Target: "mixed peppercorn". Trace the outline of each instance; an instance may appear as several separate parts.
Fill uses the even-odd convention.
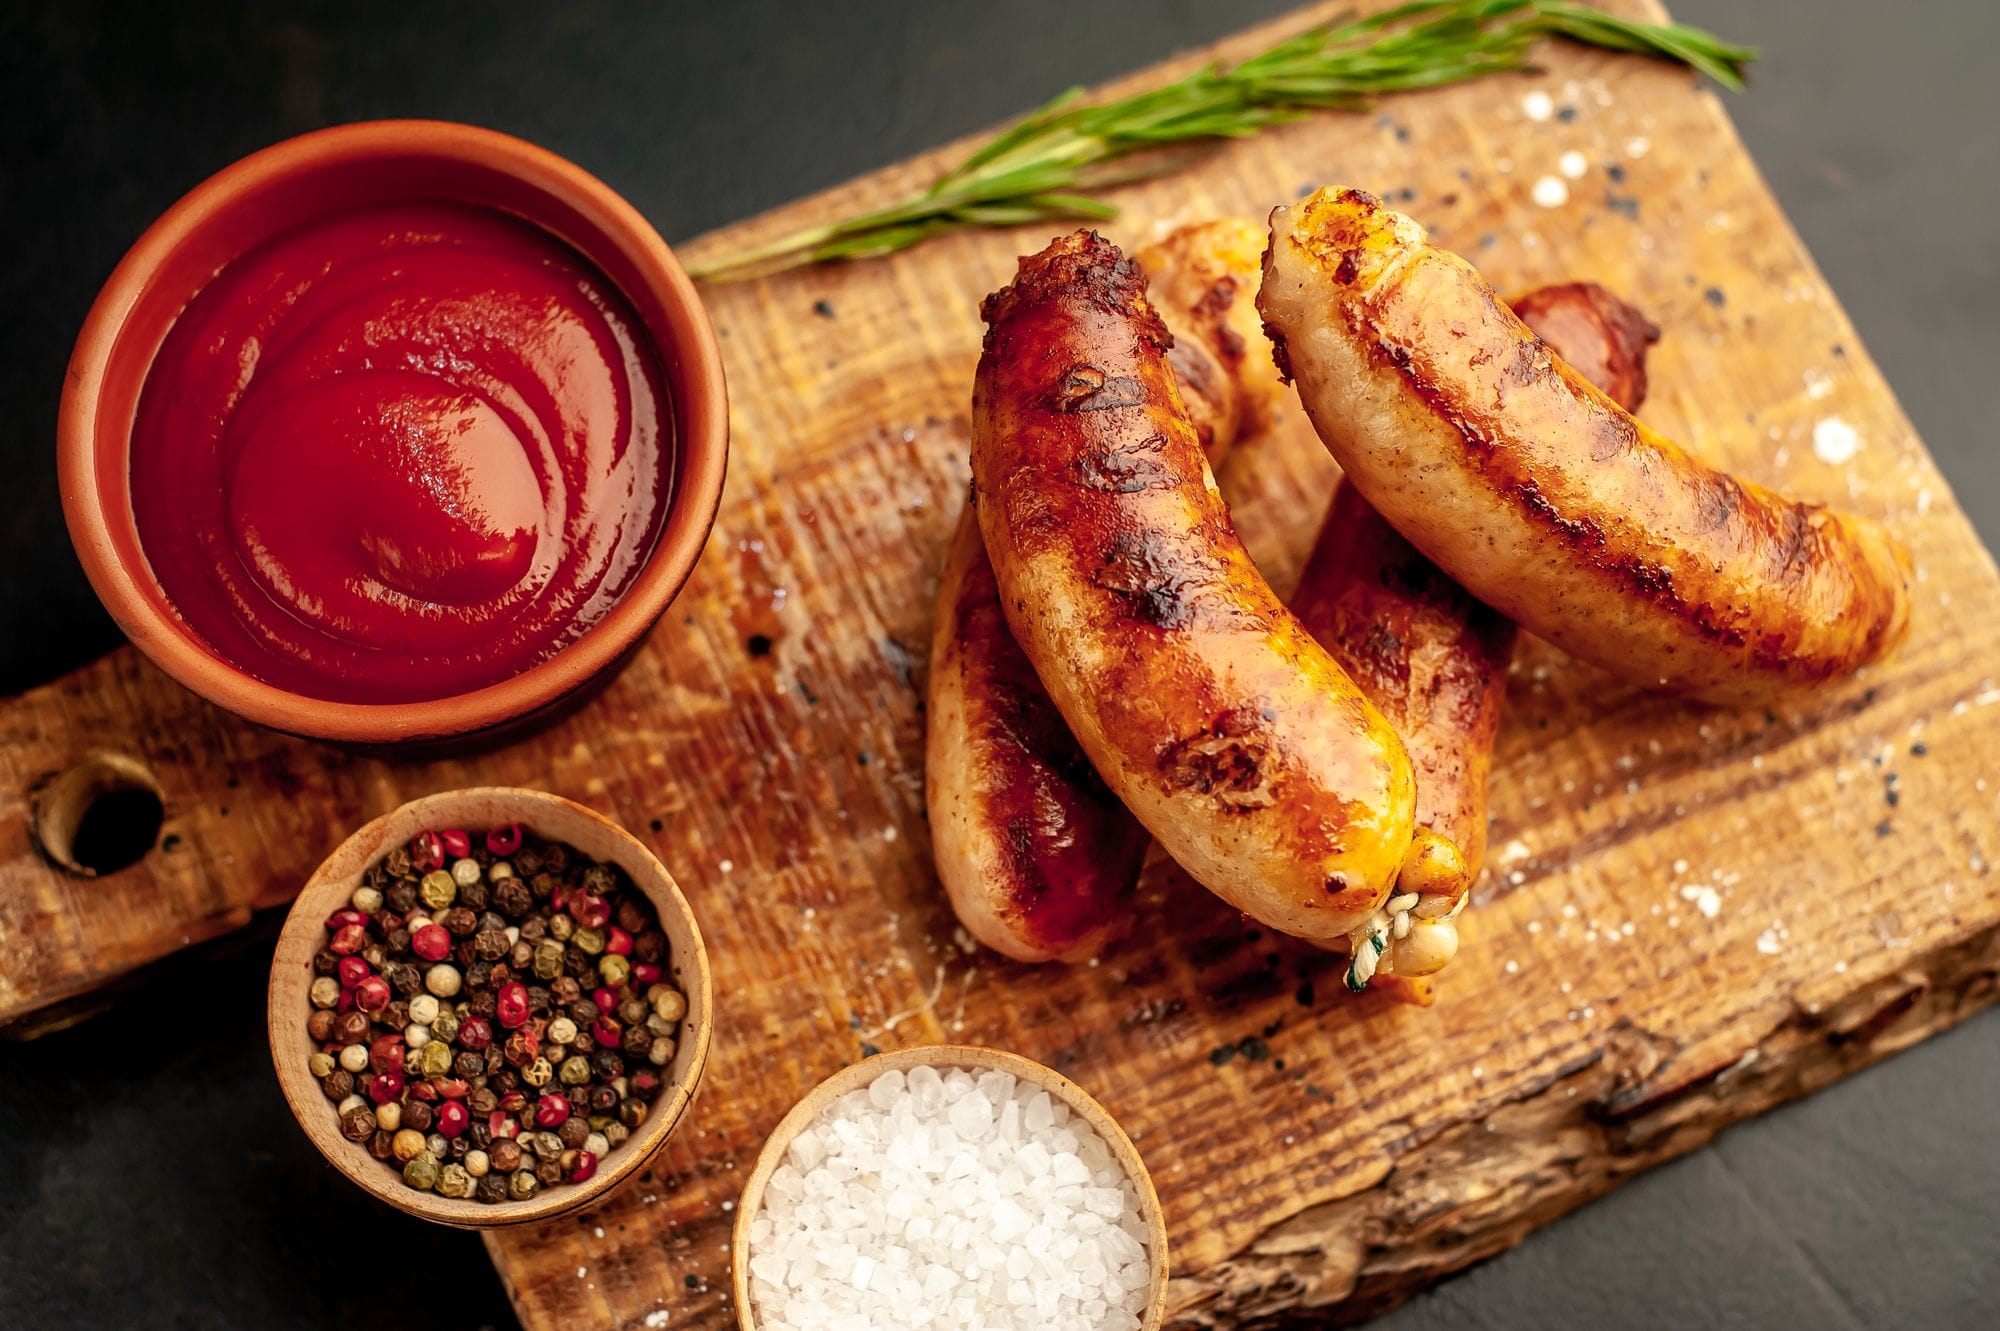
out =
[[[684,994],[667,981],[669,948],[652,906],[619,869],[508,824],[477,836],[455,829],[424,832],[365,871],[347,907],[327,918],[328,942],[313,958],[310,1068],[338,1115],[341,1134],[400,1172],[408,1187],[489,1203],[532,1198],[542,1187],[590,1180],[604,1155],[643,1122],[666,1080],[687,1006]]]

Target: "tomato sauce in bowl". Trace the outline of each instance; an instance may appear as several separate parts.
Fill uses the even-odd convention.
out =
[[[658,360],[625,297],[581,256],[542,230],[493,210],[450,202],[379,203],[305,224],[266,241],[228,265],[196,296],[174,325],[146,377],[131,438],[131,492],[141,546],[164,592],[188,625],[219,655],[258,678],[305,696],[352,702],[409,702],[450,695],[502,680],[546,659],[595,623],[623,592],[656,544],[671,489],[673,416]]]

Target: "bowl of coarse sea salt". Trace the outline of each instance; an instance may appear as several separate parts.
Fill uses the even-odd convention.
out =
[[[1155,1188],[1129,1137],[1086,1092],[1049,1068],[1002,1050],[947,1045],[908,1049],[868,1058],[821,1083],[775,1128],[742,1191],[733,1240],[733,1293],[742,1331],[1155,1331],[1163,1321],[1167,1276],[1166,1231]]]

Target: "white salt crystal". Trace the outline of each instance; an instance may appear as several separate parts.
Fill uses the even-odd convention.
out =
[[[1150,1279],[1136,1191],[1095,1132],[1042,1089],[1004,1073],[918,1067],[906,1074],[884,1073],[836,1101],[793,1142],[750,1225],[750,1293],[763,1326],[848,1331],[979,1328],[989,1331],[1097,1331],[1101,1327],[1137,1328]]]

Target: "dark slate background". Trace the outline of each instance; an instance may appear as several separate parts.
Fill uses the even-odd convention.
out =
[[[1069,84],[1097,81],[1239,28],[1283,3],[1174,0],[1162,4],[668,3],[310,4],[12,3],[0,8],[0,691],[39,683],[115,645],[117,635],[88,592],[60,523],[51,452],[58,385],[70,344],[97,286],[138,231],[189,186],[248,150],[322,124],[390,114],[450,117],[508,129],[569,155],[623,191],[672,239],[697,233],[1017,113]],[[404,1221],[336,1182],[287,1117],[265,1058],[261,1019],[265,945],[175,964],[113,1013],[30,1046],[0,1049],[0,1327],[512,1327],[515,1323],[476,1238]],[[2000,1294],[2000,1016],[1989,1015],[1649,1175],[1385,1319],[1390,1327],[1993,1326]],[[1884,5],[1877,0],[1680,0],[1679,15],[1767,47],[1751,93],[1729,103],[1752,150],[1982,532],[2000,532],[2000,485],[1985,397],[2000,355],[1995,210],[2000,102],[1989,54],[2000,44],[2000,6],[1973,0]]]

